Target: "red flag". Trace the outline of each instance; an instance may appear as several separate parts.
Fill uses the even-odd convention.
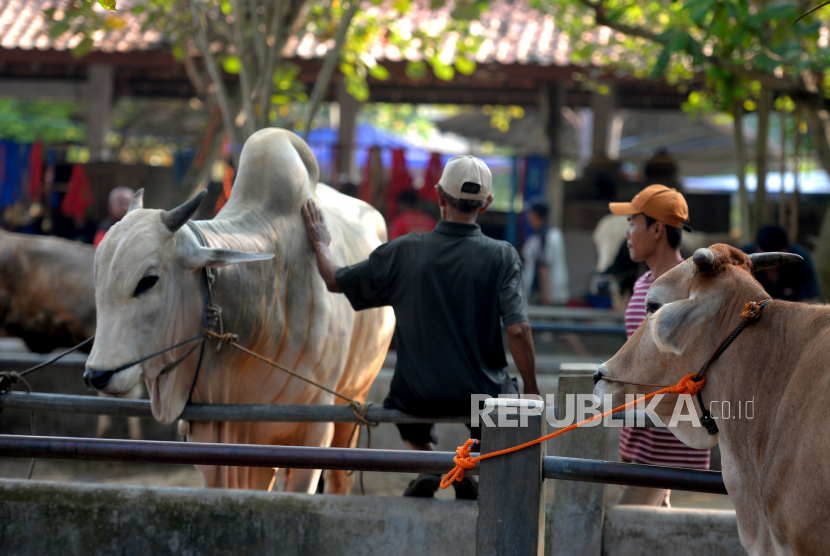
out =
[[[438,196],[435,187],[438,183],[441,177],[443,169],[441,162],[441,157],[439,153],[432,153],[424,174],[423,186],[418,193],[423,200],[433,203],[438,203]]]
[[[42,154],[42,144],[39,142],[35,142],[31,150],[30,157],[29,185],[28,190],[29,198],[32,203],[40,203],[42,196],[43,177]]]
[[[72,170],[68,186],[67,192],[61,204],[61,210],[64,216],[73,218],[77,221],[82,221],[85,216],[86,210],[93,200],[93,194],[90,182],[85,172],[82,164],[75,164]]]
[[[387,196],[386,219],[392,219],[397,213],[397,197],[405,191],[412,190],[413,180],[406,167],[405,154],[403,149],[392,149],[392,165],[390,183],[387,192]]]

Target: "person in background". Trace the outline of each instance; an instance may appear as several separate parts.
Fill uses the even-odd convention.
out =
[[[414,191],[409,190],[401,193],[397,198],[399,213],[394,217],[390,223],[389,239],[390,241],[407,234],[412,233],[424,233],[432,231],[438,223],[434,218],[418,208],[419,199]]]
[[[527,214],[527,219],[533,233],[527,240],[522,249],[525,273],[525,285],[530,303],[546,305],[564,305],[569,299],[568,275],[563,236],[560,230],[548,225],[549,206],[545,200],[531,201]]]
[[[99,245],[107,231],[116,223],[120,221],[128,212],[130,203],[135,193],[134,190],[128,187],[116,187],[110,191],[108,202],[108,206],[109,216],[100,223],[94,237],[93,244],[96,248]]]
[[[755,277],[765,290],[772,298],[804,303],[813,304],[821,302],[822,295],[813,263],[808,251],[802,246],[795,244],[791,244],[786,230],[778,225],[768,225],[760,228],[757,233],[755,244],[740,248],[747,254],[766,252],[787,252],[799,255],[805,260],[801,262],[771,268],[755,273]]]
[[[457,156],[447,163],[437,187],[442,219],[431,232],[405,235],[376,248],[367,260],[341,268],[333,259],[328,247],[331,239],[321,212],[312,199],[302,206],[310,243],[316,254],[318,269],[330,292],[343,292],[355,310],[392,305],[397,319],[395,338],[398,359],[384,407],[426,417],[469,414],[473,393],[496,397],[502,394],[518,394],[516,383],[508,376],[501,327],[506,327],[511,352],[524,383],[524,393],[538,395],[534,349],[523,286],[522,267],[517,251],[508,243],[484,236],[475,219],[493,202],[491,172],[484,162],[472,156]],[[437,442],[433,424],[397,424],[402,439],[409,449],[427,451]],[[403,496],[433,497],[441,482],[440,475],[424,474],[412,481]],[[476,499],[479,485],[467,475],[461,482],[453,483],[458,499]],[[474,439],[480,430],[470,428]]]
[[[691,230],[686,223],[688,219],[688,207],[682,194],[663,185],[655,184],[644,189],[629,203],[609,203],[609,209],[614,214],[628,216],[630,225],[625,235],[631,259],[636,262],[645,261],[649,270],[636,281],[633,292],[625,313],[625,324],[627,337],[631,337],[647,316],[645,299],[652,282],[684,261],[680,252],[683,228]],[[708,470],[710,461],[710,450],[698,450],[686,446],[666,428],[626,428],[621,428],[619,449],[621,461],[653,465],[690,468]],[[617,504],[661,506],[670,507],[670,490],[657,488],[624,486],[620,494]]]

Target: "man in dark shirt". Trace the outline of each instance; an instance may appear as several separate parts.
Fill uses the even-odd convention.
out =
[[[501,338],[500,319],[508,331],[511,353],[523,380],[525,394],[539,394],[535,374],[535,353],[527,314],[521,262],[516,250],[508,243],[485,237],[475,220],[492,203],[490,171],[480,158],[461,156],[448,161],[437,187],[442,220],[432,232],[406,235],[377,248],[367,260],[346,268],[337,266],[329,251],[330,237],[321,213],[312,199],[302,207],[311,244],[317,255],[318,268],[330,292],[344,292],[355,310],[391,305],[396,313],[396,369],[384,407],[396,408],[410,414],[428,416],[470,414],[472,394],[518,394],[516,387],[505,371],[507,364]],[[429,450],[436,441],[432,424],[422,425],[398,425],[402,438],[411,450]],[[438,475],[423,475],[411,483],[404,495],[432,497],[441,482]],[[456,489],[456,498],[474,498],[477,494],[477,483],[466,478]]]
[[[768,269],[755,273],[755,277],[770,296],[775,299],[808,303],[819,303],[822,297],[815,270],[810,256],[807,250],[796,244],[790,244],[787,232],[780,225],[768,225],[759,228],[756,237],[756,243],[742,248],[747,254],[759,252],[790,252],[801,256],[805,260],[801,262]]]

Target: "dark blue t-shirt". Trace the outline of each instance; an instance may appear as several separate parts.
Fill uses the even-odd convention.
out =
[[[528,321],[521,262],[518,254],[511,244],[484,236],[478,225],[441,221],[432,233],[408,234],[379,247],[365,261],[337,270],[335,280],[355,310],[391,305],[395,312],[397,323],[396,334],[397,364],[387,400],[394,406],[408,413],[422,415],[469,414],[471,394],[497,395],[516,392],[505,370],[507,364],[502,341],[500,319],[505,327]]]

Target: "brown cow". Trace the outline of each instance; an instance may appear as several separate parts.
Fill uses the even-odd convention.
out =
[[[94,334],[96,322],[93,275],[94,249],[89,245],[57,238],[12,233],[0,230],[0,322],[10,336],[20,337],[34,353],[47,353],[61,347],[70,347]]]
[[[712,412],[720,432],[711,437],[694,416],[671,430],[688,446],[705,449],[720,442],[724,482],[735,505],[741,541],[750,554],[823,554],[830,546],[830,464],[825,403],[830,397],[830,307],[775,301],[762,308],[760,319],[749,324],[707,371],[701,400]],[[653,384],[675,384],[686,375],[695,373],[740,322],[745,303],[770,299],[751,272],[800,258],[792,254],[768,253],[748,256],[729,246],[717,245],[696,251],[695,256],[662,276],[652,285],[645,302],[649,316],[619,352],[597,370],[595,395],[612,394],[615,407],[624,401],[624,394],[646,394],[657,389],[612,382],[603,378]],[[669,395],[657,407],[657,414],[668,421],[676,405],[677,395]],[[696,397],[690,401],[699,417],[702,413]]]

